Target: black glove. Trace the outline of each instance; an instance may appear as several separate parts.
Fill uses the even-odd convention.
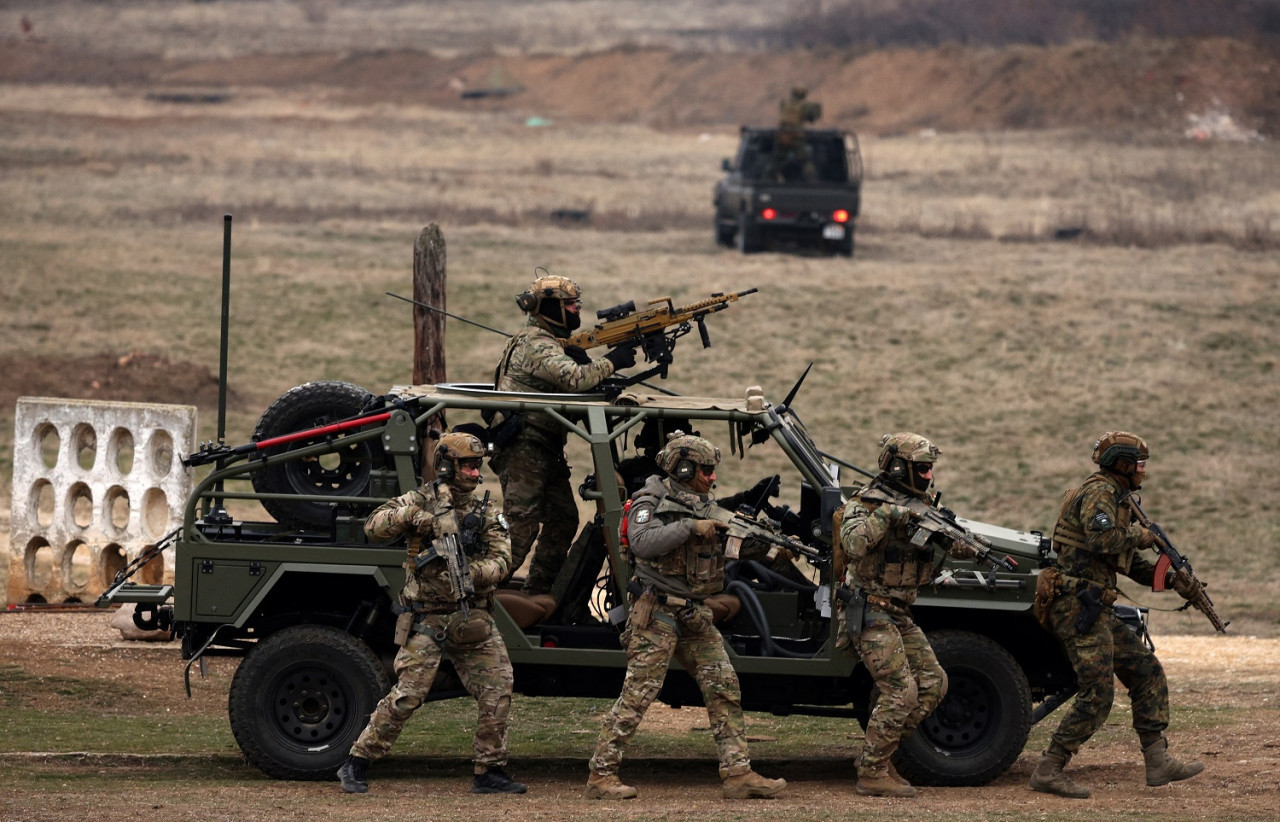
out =
[[[745,496],[746,501],[757,507],[761,506],[766,500],[777,496],[780,489],[780,476],[776,474],[761,480],[748,490]]]
[[[592,360],[586,351],[582,347],[574,345],[566,345],[563,352],[575,361],[574,362],[580,365],[584,365],[589,364]]]
[[[610,350],[603,358],[613,363],[615,373],[621,370],[632,367],[636,364],[636,355],[634,349],[629,347],[619,347]]]

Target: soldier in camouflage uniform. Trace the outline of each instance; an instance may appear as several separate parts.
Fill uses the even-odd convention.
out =
[[[822,111],[821,104],[807,99],[807,89],[802,86],[794,86],[789,97],[782,100],[779,105],[779,125],[775,135],[771,176],[775,182],[785,182],[799,180],[812,181],[817,179],[816,168],[810,155],[804,131],[805,124],[818,121]]]
[[[933,503],[933,469],[940,451],[929,439],[905,432],[883,436],[878,462],[881,472],[867,485],[854,493],[843,510],[840,538],[845,564],[844,583],[853,596],[839,610],[851,645],[876,683],[878,695],[866,728],[864,746],[858,762],[857,793],[870,796],[913,797],[918,791],[894,769],[891,757],[941,701],[946,691],[946,676],[921,628],[914,622],[910,610],[920,588],[936,578],[948,554],[963,559],[974,557],[973,549],[961,542],[938,543],[940,538],[918,530],[906,505],[913,497]]]
[[[499,476],[504,499],[504,513],[511,527],[512,560],[509,576],[519,569],[537,541],[523,590],[532,595],[549,593],[576,533],[580,515],[569,483],[570,469],[564,454],[567,432],[544,412],[528,412],[518,421],[509,421],[519,432],[502,444],[491,464]],[[516,300],[528,317],[525,327],[510,339],[495,373],[495,388],[500,391],[555,393],[576,393],[590,391],[606,378],[636,363],[634,349],[623,347],[612,349],[603,358],[593,360],[580,348],[566,349],[566,339],[580,326],[581,290],[574,281],[559,276],[542,276]]]
[[[383,504],[369,516],[364,529],[370,537],[381,540],[407,536],[406,582],[399,601],[404,610],[397,623],[397,643],[402,645],[392,665],[399,680],[379,703],[337,775],[347,793],[366,793],[368,762],[386,756],[410,716],[424,703],[443,657],[448,657],[479,708],[474,741],[474,793],[525,793],[526,786],[510,779],[504,770],[507,760],[507,725],[513,687],[513,672],[505,646],[491,614],[492,593],[508,572],[510,551],[505,520],[489,508],[488,495],[478,501],[472,492],[480,482],[480,467],[485,451],[480,439],[467,433],[447,433],[441,436],[436,452],[438,479]],[[468,613],[464,614],[442,559],[435,559],[419,568],[415,560],[437,538],[455,534],[464,547],[474,592],[467,600]]]
[[[719,770],[726,799],[775,797],[785,786],[785,780],[763,778],[750,768],[739,684],[705,598],[723,589],[725,557],[717,529],[724,527],[709,516],[715,503],[710,494],[721,452],[703,438],[676,433],[656,457],[666,476],[652,476],[633,500],[627,516],[628,543],[635,560],[628,623],[621,638],[629,660],[621,695],[606,716],[592,757],[586,793],[587,798],[628,799],[637,796],[636,788],[621,783],[618,774],[623,752],[661,687],[673,655],[700,686],[719,755]]]
[[[1120,501],[1138,490],[1145,478],[1149,452],[1145,441],[1130,432],[1110,431],[1096,441],[1092,459],[1100,468],[1080,486],[1065,494],[1052,538],[1057,556],[1054,567],[1042,572],[1041,587],[1048,587],[1048,618],[1076,670],[1078,694],[1054,734],[1028,784],[1034,790],[1072,798],[1088,798],[1091,791],[1068,778],[1062,770],[1085,742],[1104,725],[1113,703],[1116,677],[1129,691],[1132,708],[1132,723],[1141,743],[1149,787],[1195,776],[1204,769],[1201,762],[1183,763],[1169,756],[1164,732],[1169,723],[1168,687],[1163,668],[1151,649],[1115,615],[1113,605],[1118,594],[1117,575],[1122,573],[1137,582],[1150,586],[1156,567],[1137,552],[1154,544],[1154,534],[1132,519],[1130,509]],[[1193,593],[1175,575],[1166,582],[1186,598]]]

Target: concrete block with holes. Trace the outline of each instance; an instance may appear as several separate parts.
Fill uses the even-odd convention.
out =
[[[16,403],[9,557],[8,603],[93,602],[109,585],[117,572],[181,523],[182,508],[193,487],[193,473],[181,464],[182,456],[196,449],[197,411],[194,406],[71,399],[21,397]],[[172,556],[150,562],[135,579],[139,582],[156,584],[173,581]]]

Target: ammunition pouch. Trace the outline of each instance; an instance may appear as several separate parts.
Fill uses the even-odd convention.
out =
[[[653,588],[649,586],[644,589],[643,593],[636,597],[631,604],[629,627],[634,630],[646,630],[652,622],[657,601],[657,597]]]
[[[1056,567],[1049,567],[1041,570],[1038,576],[1033,606],[1033,613],[1041,625],[1046,630],[1052,632],[1053,628],[1050,614],[1051,608],[1059,593],[1062,577],[1061,573]]]
[[[397,647],[402,647],[406,645],[412,632],[414,621],[417,615],[413,610],[407,610],[397,616],[393,641]]]
[[[446,643],[453,648],[461,648],[478,646],[482,642],[490,635],[492,628],[492,620],[487,612],[479,610],[472,610],[464,617],[460,611],[450,615],[444,626],[444,635]]]

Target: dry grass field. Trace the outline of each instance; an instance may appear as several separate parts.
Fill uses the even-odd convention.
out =
[[[0,83],[0,294],[6,309],[0,331],[0,505],[7,505],[13,399],[29,393],[191,403],[201,407],[201,439],[214,435],[223,214],[234,214],[229,440],[246,440],[260,411],[285,389],[312,378],[347,379],[377,392],[411,378],[411,310],[383,293],[409,291],[413,240],[424,224],[439,223],[448,242],[449,310],[508,329],[520,319],[511,299],[541,266],[580,280],[590,309],[667,294],[685,302],[716,290],[761,289],[711,322],[712,349],[685,341],[666,387],[689,394],[738,395],[752,382],[781,398],[809,362],[815,365],[797,405],[831,451],[868,465],[881,432],[907,428],[931,435],[945,451],[939,486],[962,514],[1022,529],[1050,527],[1060,491],[1088,473],[1092,439],[1110,427],[1137,430],[1154,450],[1147,508],[1181,542],[1239,630],[1270,635],[1280,632],[1277,494],[1269,480],[1277,428],[1280,295],[1274,253],[1280,233],[1280,157],[1269,139],[1186,139],[1181,131],[1104,128],[863,134],[865,208],[854,260],[769,253],[750,257],[717,248],[711,240],[710,195],[721,158],[733,152],[737,123],[668,128],[624,117],[537,120],[521,94],[477,106],[432,104],[377,86],[290,84],[257,66],[252,53],[291,54],[309,24],[330,33],[358,4],[295,3],[175,4],[69,2],[0,11],[0,30],[16,32],[19,12],[35,18],[34,39],[8,36]],[[206,51],[216,45],[239,80],[218,103],[173,102],[173,77]],[[446,343],[450,380],[484,381],[502,345],[497,335],[451,323]],[[70,43],[84,60],[105,56],[114,73],[76,75],[73,60],[57,82],[36,82],[14,67]],[[401,4],[366,3],[370,24],[392,37],[410,11]],[[1208,630],[1196,616],[1160,614],[1156,626],[1167,633]],[[590,210],[587,224],[559,225],[548,216],[558,207]],[[722,22],[710,4],[688,3],[709,31]],[[614,25],[623,29],[634,4],[615,3]],[[473,45],[465,23],[455,20],[456,44]],[[1058,229],[1084,229],[1077,240],[1054,241]],[[788,68],[786,54],[772,57],[775,72]],[[767,3],[737,7],[764,16]],[[339,49],[322,36],[313,49]],[[546,14],[574,12],[551,2]]]
[[[1026,530],[1051,528],[1061,491],[1087,475],[1093,439],[1111,427],[1141,432],[1154,450],[1145,506],[1191,558],[1236,638],[1213,638],[1200,615],[1165,612],[1171,598],[1131,589],[1133,599],[1153,607],[1152,630],[1170,669],[1179,751],[1210,761],[1203,779],[1143,792],[1122,705],[1081,765],[1097,796],[1081,806],[1027,792],[1032,749],[991,789],[928,791],[918,802],[871,806],[839,780],[855,733],[825,745],[821,763],[757,756],[794,782],[792,798],[748,811],[784,820],[873,811],[888,818],[1053,818],[1273,819],[1275,679],[1267,664],[1280,631],[1280,494],[1272,471],[1280,428],[1280,147],[1280,60],[1259,46],[1221,40],[871,53],[766,52],[759,49],[800,5],[761,0],[442,2],[263,0],[208,2],[17,0],[0,6],[0,555],[7,554],[14,400],[27,394],[197,404],[202,440],[215,437],[223,214],[233,214],[228,440],[247,441],[262,410],[284,390],[311,379],[345,379],[377,392],[411,379],[412,309],[383,292],[410,293],[413,240],[427,223],[439,224],[448,242],[448,309],[502,329],[520,323],[513,299],[541,266],[582,283],[588,310],[665,295],[689,302],[716,290],[760,289],[709,322],[713,348],[682,342],[666,389],[730,397],[757,383],[776,401],[814,364],[795,406],[825,449],[868,466],[882,432],[917,429],[943,448],[938,484],[960,515]],[[433,762],[433,808],[422,811],[421,759],[403,759],[367,803],[324,785],[266,782],[228,750],[205,757],[6,753],[22,789],[0,797],[0,818],[51,819],[147,806],[170,819],[473,816],[482,807]],[[858,130],[868,176],[854,259],[776,253],[742,256],[712,243],[711,190],[742,122],[768,123],[789,84],[807,82],[832,124]],[[29,620],[63,616],[10,614],[0,626],[0,670],[52,683],[91,675],[158,707],[142,719],[158,735],[187,715],[221,716],[230,664],[215,667],[193,702],[180,701],[177,651],[123,649],[89,630],[55,652]],[[610,809],[577,800],[580,761],[527,762],[530,797],[484,805],[482,813],[515,818],[745,818],[715,796],[709,761],[692,765],[636,762],[646,801]],[[444,346],[451,381],[486,381],[503,344],[497,336],[451,320]],[[0,698],[82,725],[61,698],[0,681]],[[518,86],[518,94],[467,101],[460,90]],[[590,211],[586,223],[561,224],[549,215],[564,208]],[[101,696],[86,715],[114,716],[122,708]],[[726,490],[748,481],[729,464],[721,477]]]

